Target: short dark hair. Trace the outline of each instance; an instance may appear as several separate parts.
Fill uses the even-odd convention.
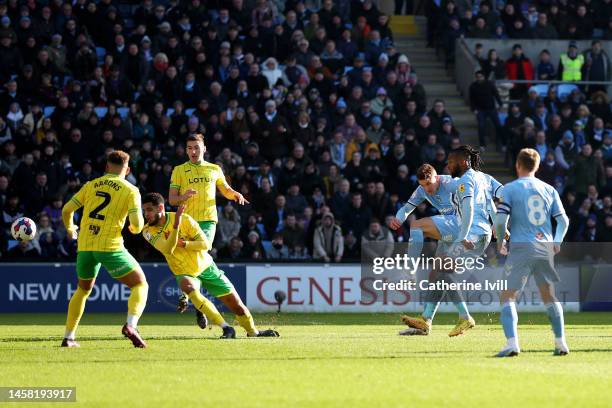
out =
[[[204,136],[200,133],[195,133],[197,134],[192,134],[188,136],[186,140],[187,142],[194,141],[200,142],[204,143]]]
[[[129,162],[130,158],[129,154],[123,151],[119,150],[115,150],[108,155],[107,159],[107,163],[116,165],[121,166],[127,166]]]
[[[163,196],[160,194],[156,192],[146,193],[142,198],[142,204],[150,203],[156,206],[161,205],[159,204],[164,204],[165,201]]]

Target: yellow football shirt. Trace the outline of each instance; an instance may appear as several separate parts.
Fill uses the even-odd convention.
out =
[[[189,161],[175,167],[172,172],[170,188],[176,188],[179,194],[183,194],[189,189],[195,189],[198,193],[184,202],[185,206],[185,213],[190,214],[197,222],[206,221],[218,221],[216,205],[216,187],[219,185],[226,185],[227,183],[222,170],[218,165],[204,161],[198,164],[194,164]]]
[[[105,174],[104,176],[97,178],[86,183],[71,199],[78,207],[83,207],[83,213],[78,236],[78,251],[92,251],[111,252],[123,249],[123,242],[122,231],[129,213],[141,211],[141,199],[138,189],[126,180],[114,174]]]
[[[208,251],[209,248],[195,251],[177,246],[172,254],[162,252],[165,257],[170,269],[174,275],[186,275],[196,277],[212,264],[213,260]],[[166,241],[174,228],[175,212],[166,212],[166,221],[164,225],[151,226],[147,225],[144,228],[142,234],[147,241],[157,249],[159,244]],[[205,239],[205,235],[195,220],[187,214],[183,214],[179,228],[179,238],[188,241],[197,241]]]

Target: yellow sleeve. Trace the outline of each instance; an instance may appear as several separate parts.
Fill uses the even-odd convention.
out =
[[[128,228],[132,234],[136,234],[140,233],[143,229],[144,225],[144,221],[141,208],[141,199],[140,194],[137,190],[133,190],[130,195],[130,205],[128,211],[129,220],[130,224]]]
[[[231,187],[228,183],[222,170],[221,167],[217,166],[218,176],[216,180],[216,186],[220,187],[224,187],[229,188]]]
[[[203,250],[207,251],[211,248],[211,244],[197,222],[193,218],[187,214],[183,214],[183,218],[181,224],[181,229],[184,235],[190,238],[184,243],[186,244],[185,249],[196,251]]]
[[[178,166],[173,169],[171,176],[170,184],[170,188],[175,188],[180,194],[182,178],[181,176],[182,174],[181,168]]]
[[[176,247],[178,240],[178,229],[173,229],[167,240],[164,236],[163,232],[152,236],[147,230],[143,231],[143,235],[146,240],[156,249],[160,252],[165,255],[172,255]]]
[[[75,212],[84,205],[85,198],[88,186],[87,182],[64,206],[62,210],[62,219],[65,227],[67,231],[72,232],[76,231],[77,227],[74,223],[73,218]]]

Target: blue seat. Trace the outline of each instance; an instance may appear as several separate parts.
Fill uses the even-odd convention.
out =
[[[578,89],[578,86],[574,84],[560,84],[557,89],[557,94],[558,92],[559,99],[563,100],[567,99],[567,98],[573,91]]]
[[[504,126],[506,120],[508,116],[508,114],[504,112],[498,112],[498,118],[501,125],[502,126]]]
[[[124,119],[128,117],[129,112],[129,108],[127,107],[119,107],[117,110],[118,113],[122,119]]]
[[[95,48],[97,59],[98,65],[101,65],[104,61],[105,56],[107,52],[105,48],[101,47],[97,47]]]
[[[43,111],[45,117],[48,117],[52,115],[55,109],[55,106],[46,106]]]
[[[189,117],[193,116],[192,115],[195,111],[195,109],[194,108],[190,108],[185,110],[185,114]]]
[[[96,115],[100,118],[104,118],[106,115],[108,111],[108,108],[106,107],[95,107],[94,109],[96,113]]]
[[[165,115],[169,117],[176,111],[172,108],[168,108]]]
[[[533,86],[532,85],[531,89],[535,90],[539,97],[543,98],[546,97],[547,94],[549,89],[549,85],[547,84],[538,84]]]

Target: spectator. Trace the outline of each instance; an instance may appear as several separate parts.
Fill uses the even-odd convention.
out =
[[[486,79],[493,81],[505,78],[506,74],[505,65],[504,61],[499,57],[495,49],[490,49],[488,53],[487,59],[484,63],[482,67],[483,73]]]
[[[538,80],[553,80],[556,76],[555,69],[552,63],[550,62],[551,58],[550,52],[546,48],[540,52],[539,57],[539,62],[536,69],[536,76]]]
[[[574,136],[571,131],[566,131],[555,149],[555,157],[558,164],[565,170],[569,170],[574,164],[578,155],[578,151],[575,143],[574,142]]]
[[[13,262],[23,262],[35,260],[40,257],[40,253],[35,247],[33,241],[21,241],[6,253],[6,259]]]
[[[393,249],[393,237],[389,230],[385,227],[382,227],[379,220],[373,217],[370,221],[368,230],[364,232],[361,239],[363,255],[371,259],[382,256],[388,257],[391,256]]]
[[[582,69],[585,63],[584,55],[578,53],[578,48],[576,42],[573,41],[569,44],[567,53],[561,54],[557,71],[559,79],[565,82],[576,82],[582,80]]]
[[[275,233],[271,242],[271,246],[266,250],[266,258],[272,260],[284,260],[289,259],[289,251],[288,247],[284,243],[283,234],[279,232]]]
[[[497,90],[493,84],[487,80],[482,70],[478,70],[475,74],[476,81],[471,84],[469,91],[471,108],[476,116],[478,123],[478,133],[480,146],[484,148],[487,144],[486,135],[486,123],[487,119],[491,120],[495,127],[497,136],[501,134],[501,126],[497,112],[496,103],[501,107],[501,100]]]
[[[241,226],[240,221],[240,217],[239,215],[231,203],[227,203],[223,208],[218,224],[218,234],[216,234],[216,239],[218,240],[219,246],[226,246],[232,238],[239,236]]]
[[[602,45],[600,40],[593,40],[592,43],[591,49],[584,52],[583,77],[585,81],[597,81],[608,82],[612,77],[612,70],[610,58],[606,52],[602,49]],[[592,97],[594,93],[601,91],[606,92],[606,86],[602,84],[597,85],[590,85],[587,87],[588,95]]]
[[[332,213],[325,213],[322,218],[321,225],[315,229],[314,238],[314,245],[313,258],[321,260],[325,262],[341,262],[344,250],[344,240],[341,229],[337,224],[336,226],[334,217]]]
[[[522,46],[519,44],[515,44],[512,49],[512,55],[506,62],[506,66],[507,78],[510,80],[534,80],[534,70],[531,62],[523,53]],[[529,82],[528,84],[514,84],[513,88],[510,91],[510,99],[521,99],[526,93],[530,86]]]
[[[598,188],[603,187],[604,181],[604,177],[602,163],[593,154],[592,148],[590,144],[586,144],[582,147],[580,155],[576,159],[574,167],[570,170],[568,184],[573,187],[577,194],[578,199],[585,196],[586,196],[588,185],[594,185]]]

